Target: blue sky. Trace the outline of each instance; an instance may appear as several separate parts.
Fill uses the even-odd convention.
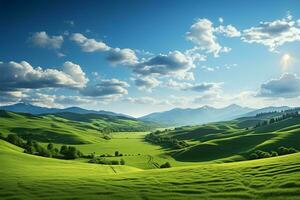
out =
[[[26,102],[49,107],[59,107],[78,106],[97,110],[102,109],[139,116],[152,112],[166,110],[176,107],[199,107],[206,105],[220,107],[235,103],[243,106],[258,107],[273,105],[282,105],[299,106],[300,86],[299,52],[300,46],[300,26],[300,1],[239,1],[235,0],[219,1],[133,1],[118,1],[28,1],[0,1],[0,24],[1,30],[0,45],[0,104],[9,104],[20,102]]]

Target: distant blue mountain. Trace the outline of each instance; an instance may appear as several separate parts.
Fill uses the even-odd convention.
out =
[[[144,116],[138,119],[156,122],[177,125],[190,125],[207,123],[212,122],[231,120],[236,118],[244,114],[254,111],[254,109],[246,107],[242,107],[235,104],[233,104],[223,108],[216,108],[208,106],[205,106],[198,108],[193,109],[189,108],[184,109],[180,108],[176,108],[168,111],[154,113]]]
[[[242,115],[240,116],[243,117],[249,117],[254,116],[261,113],[275,112],[275,111],[279,112],[287,110],[292,109],[292,107],[284,106],[277,107],[271,106],[270,107],[260,108],[262,109],[257,109],[255,110]]]
[[[18,103],[16,104],[5,106],[0,106],[0,110],[5,110],[14,112],[25,113],[29,113],[34,115],[45,114],[50,113],[48,114],[57,113],[68,112],[80,114],[97,114],[115,116],[123,116],[133,118],[133,117],[124,114],[118,113],[114,113],[114,112],[99,110],[101,111],[89,110],[78,107],[71,107],[62,109],[56,108],[49,108],[37,106],[31,104],[25,103]]]

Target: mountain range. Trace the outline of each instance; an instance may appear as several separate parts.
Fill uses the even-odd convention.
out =
[[[193,109],[191,108],[182,109],[184,108],[176,108],[168,111],[162,112],[153,113],[139,118],[146,121],[150,121],[175,125],[189,125],[202,124],[212,122],[225,121],[234,119],[242,117],[247,117],[254,116],[259,113],[287,110],[291,108],[287,106],[277,107],[267,107],[260,109],[255,109],[247,107],[242,107],[236,104],[232,104],[228,106],[222,108],[218,108],[207,106],[205,106],[198,108]]]
[[[78,107],[70,107],[61,109],[59,108],[51,108],[36,106],[31,104],[25,103],[18,103],[16,104],[5,106],[0,106],[0,110],[4,110],[9,111],[21,113],[29,113],[35,115],[45,114],[60,113],[65,113],[67,112],[81,114],[96,114],[114,116],[122,116],[132,118],[131,116],[119,113],[114,113],[114,112],[99,110],[101,111],[89,110]]]
[[[259,113],[287,110],[291,108],[287,106],[275,107],[267,107],[259,109],[255,109],[247,107],[243,107],[235,104],[230,105],[222,108],[217,108],[209,106],[205,106],[198,108],[174,108],[174,109],[162,112],[157,112],[149,114],[137,119],[144,121],[148,121],[155,122],[163,124],[172,125],[187,125],[202,124],[212,122],[231,120],[237,118],[254,116]],[[70,107],[61,109],[59,108],[49,108],[37,106],[26,103],[18,103],[11,105],[5,106],[1,106],[0,110],[3,110],[21,113],[29,113],[35,115],[45,114],[62,113],[90,114],[94,114],[114,116],[120,116],[132,118],[131,116],[120,113],[113,112],[101,110],[97,111],[93,110],[89,110],[78,107]]]

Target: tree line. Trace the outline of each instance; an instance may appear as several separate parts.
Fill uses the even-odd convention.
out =
[[[297,111],[293,111],[295,112],[287,112],[280,116],[271,118],[269,120],[265,120],[256,124],[254,128],[256,128],[267,125],[282,121],[289,118],[296,118],[300,116],[299,112]]]
[[[174,139],[170,137],[162,136],[161,133],[163,132],[159,131],[155,131],[145,136],[145,140],[149,142],[154,144],[165,145],[172,148],[177,149],[181,149],[186,147],[189,146],[185,141]]]
[[[298,150],[292,147],[289,148],[282,146],[278,148],[277,151],[274,151],[274,150],[270,152],[263,151],[261,150],[257,150],[254,152],[250,154],[249,159],[254,160],[252,159],[257,159],[273,157],[281,155],[285,155],[295,153],[299,152],[298,151]]]
[[[57,148],[51,143],[48,144],[47,147],[42,146],[41,144],[36,141],[30,139],[26,140],[23,139],[15,134],[9,134],[5,137],[1,136],[1,139],[3,139],[10,143],[20,147],[24,149],[24,153],[26,153],[44,157],[51,157],[61,159],[75,159],[81,157],[88,157],[90,156],[86,156],[80,151],[75,147],[73,146],[62,145],[59,150],[58,148]]]

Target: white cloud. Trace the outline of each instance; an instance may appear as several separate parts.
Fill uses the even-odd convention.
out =
[[[76,42],[81,48],[83,51],[88,52],[102,51],[106,51],[110,50],[110,47],[105,44],[105,43],[101,41],[97,41],[94,39],[90,39],[84,36],[83,34],[79,33],[74,33],[76,34],[72,34],[72,36],[70,38],[71,40]]]
[[[145,76],[147,77],[141,77],[133,78],[133,80],[135,84],[138,88],[138,89],[143,90],[150,91],[154,88],[158,86],[160,84],[160,80],[159,82],[156,78],[149,76]]]
[[[218,20],[221,24],[222,23],[224,22],[224,19],[221,17],[219,17]]]
[[[138,64],[134,66],[134,72],[137,74],[144,76],[148,76],[152,75],[157,76],[170,76],[181,79],[188,78],[192,78],[190,71],[191,70],[196,67],[195,66],[195,65],[192,58],[178,51],[172,51],[174,52],[170,52],[167,54],[160,54],[149,59],[141,62]]]
[[[200,92],[202,93],[216,91],[221,89],[221,85],[224,83],[209,83],[203,82],[205,83],[199,83],[195,84],[184,82],[178,82],[171,79],[166,83],[167,88],[168,87],[174,89],[178,89],[186,91],[191,91]]]
[[[117,48],[113,48],[115,49],[111,49],[108,53],[107,59],[110,63],[115,64],[120,64],[133,65],[137,63],[138,61],[138,59],[135,53],[132,49],[127,48],[123,49]]]
[[[23,61],[19,63],[12,61],[8,63],[0,63],[0,91],[16,91],[22,89],[27,89],[50,88],[60,87],[71,88],[80,88],[84,87],[88,80],[85,76],[81,69],[79,65],[74,64],[70,62],[67,62],[64,64],[63,71],[60,71],[56,69],[43,69],[40,67],[33,68],[27,61]]]
[[[29,40],[33,45],[44,48],[56,49],[60,49],[64,40],[63,37],[64,36],[50,36],[44,31],[40,32],[37,32],[32,35],[29,39]]]
[[[186,35],[187,39],[195,43],[200,49],[205,50],[209,53],[213,53],[216,58],[222,50],[222,46],[217,42],[217,38],[214,34],[214,29],[213,24],[210,20],[206,19],[200,19],[190,27],[190,31],[186,33]]]
[[[279,79],[272,79],[269,81],[261,85],[260,90],[257,96],[266,97],[277,97],[288,98],[292,98],[300,96],[300,77],[295,74],[291,74],[287,73],[282,75]]]
[[[242,39],[244,42],[251,43],[255,43],[264,45],[268,47],[270,51],[274,51],[280,46],[284,44],[289,42],[300,41],[300,29],[296,26],[296,22],[291,19],[293,18],[284,18],[286,19],[281,19],[270,22],[261,22],[258,26],[243,30]]]
[[[216,28],[216,32],[222,33],[223,34],[228,37],[240,37],[241,35],[240,31],[239,31],[232,25],[222,26],[222,25]]]
[[[23,95],[22,91],[0,91],[0,105],[7,104],[19,101],[23,96]]]
[[[212,22],[210,20],[206,19],[199,19],[190,27],[190,31],[186,33],[186,38],[191,41],[195,43],[198,49],[206,51],[207,53],[211,53],[216,57],[218,57],[221,52],[225,53],[230,51],[232,49],[228,47],[222,47],[218,42],[215,33],[220,33],[227,37],[239,37],[240,33],[234,26],[230,25],[224,26],[222,25],[218,27],[214,27]]]
[[[80,66],[80,65],[72,63],[73,62],[68,61],[63,64],[63,72],[66,74],[71,75],[69,76],[73,78],[73,80],[79,83],[81,83],[82,87],[88,82],[88,78],[87,78],[85,73],[82,70]]]
[[[164,100],[159,100],[152,97],[147,97],[147,96],[145,97],[130,97],[126,98],[122,101],[127,102],[134,104],[149,105],[167,105],[169,104],[168,101]]]
[[[129,85],[127,82],[121,81],[117,79],[110,79],[106,80],[103,80],[99,83],[93,86],[88,86],[84,88],[81,89],[80,92],[83,95],[93,97],[120,97],[124,95],[124,94],[128,94],[128,91],[125,89],[130,86]]]

